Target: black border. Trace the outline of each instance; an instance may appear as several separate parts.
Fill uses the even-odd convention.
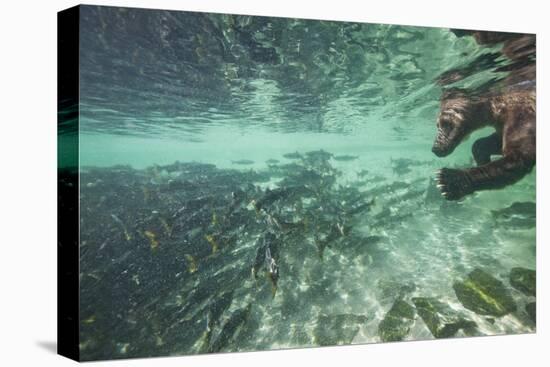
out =
[[[57,287],[57,353],[74,360],[80,360],[79,345],[79,186],[78,161],[79,71],[79,41],[80,7],[76,6],[57,13],[57,37],[58,47],[57,51],[58,113],[58,206]],[[66,166],[67,162],[72,162],[72,166]],[[63,134],[63,140],[59,139]]]

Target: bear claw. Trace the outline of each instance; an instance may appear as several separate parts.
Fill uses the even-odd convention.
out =
[[[455,169],[443,168],[436,173],[436,185],[445,199],[454,201],[462,198],[472,192],[470,183],[465,173],[461,170]]]

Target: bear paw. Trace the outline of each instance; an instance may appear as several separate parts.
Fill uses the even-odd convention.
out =
[[[456,169],[443,168],[436,173],[436,178],[437,186],[444,198],[448,200],[458,200],[473,192],[470,181],[464,171]]]

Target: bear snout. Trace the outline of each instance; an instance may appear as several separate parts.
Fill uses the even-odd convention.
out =
[[[434,144],[432,148],[432,152],[438,157],[444,157],[449,154],[448,153],[448,152],[439,145],[438,144]]]
[[[444,157],[450,154],[453,150],[450,144],[448,137],[439,129],[432,148],[432,152],[437,156],[440,157]]]

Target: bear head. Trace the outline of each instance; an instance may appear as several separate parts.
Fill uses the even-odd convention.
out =
[[[432,148],[432,152],[439,157],[445,157],[452,153],[457,146],[473,131],[480,127],[479,124],[480,121],[481,105],[478,98],[467,94],[464,90],[456,88],[449,88],[443,92],[441,99],[440,112],[437,122],[437,134]]]

